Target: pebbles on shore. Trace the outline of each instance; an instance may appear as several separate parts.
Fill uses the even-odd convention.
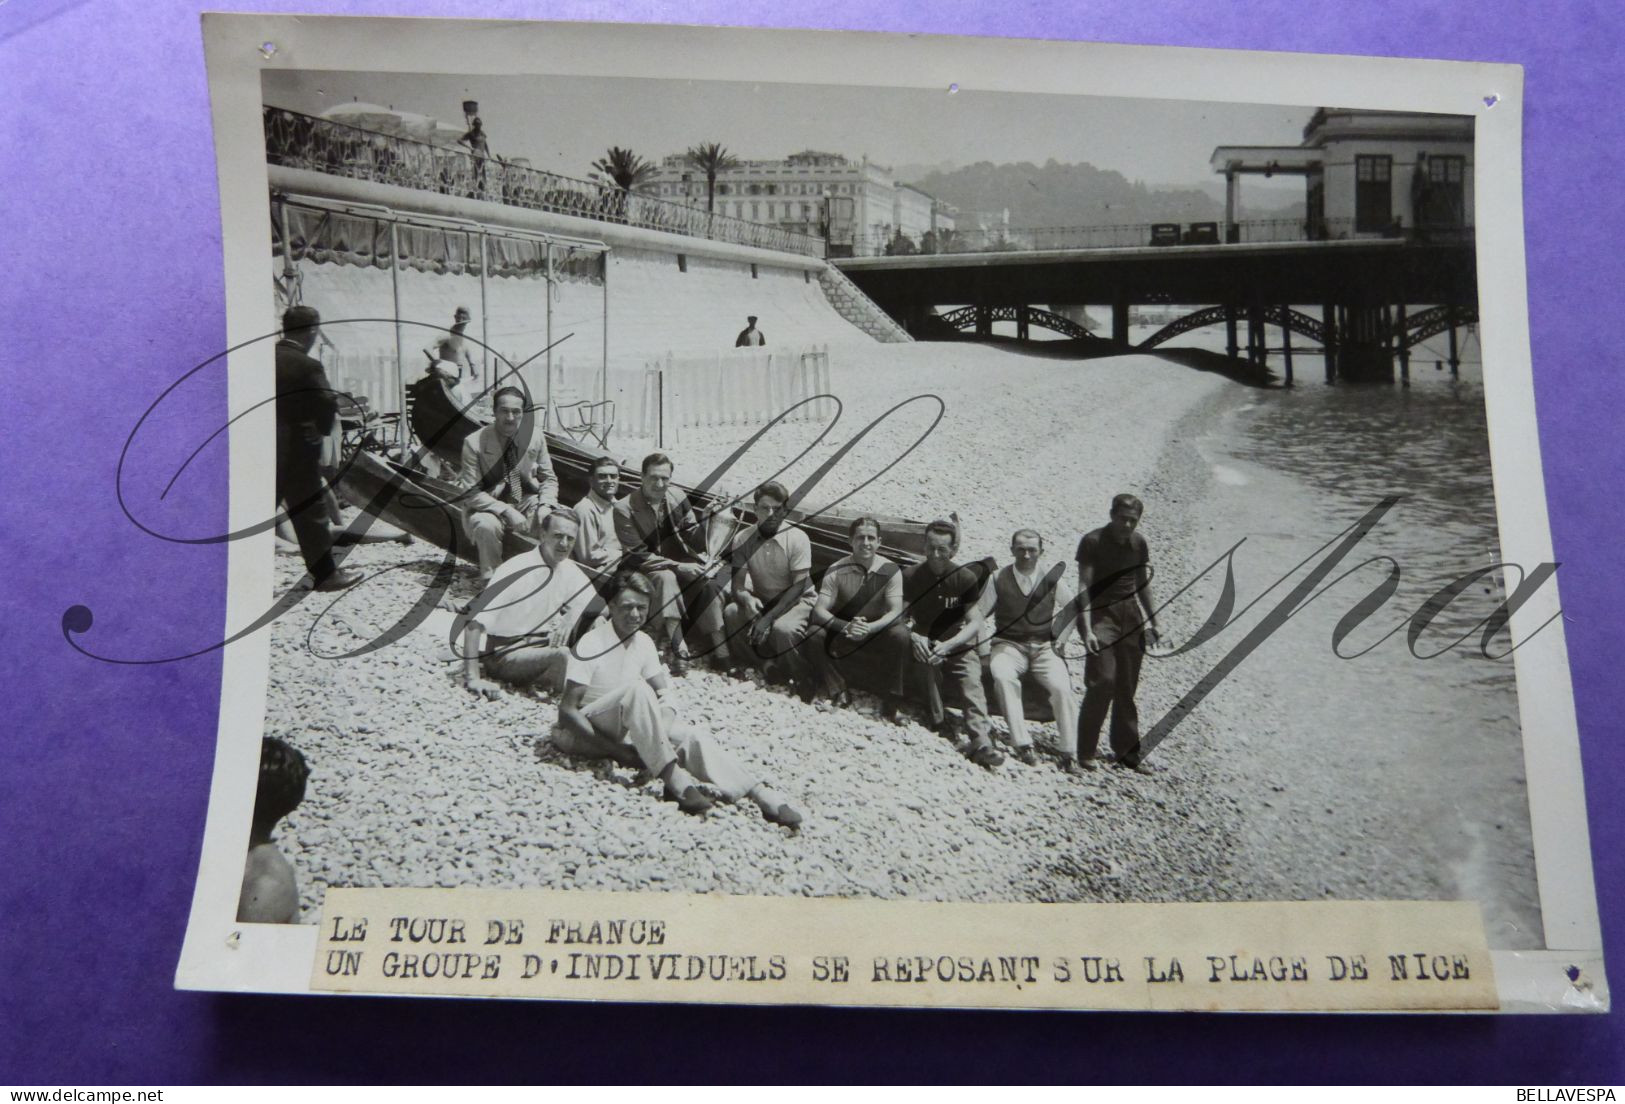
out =
[[[985,772],[914,721],[897,727],[861,711],[821,712],[783,693],[698,670],[675,685],[680,713],[719,738],[801,808],[806,823],[795,833],[766,822],[748,801],[695,818],[660,800],[660,787],[627,769],[569,759],[545,741],[556,707],[543,697],[515,691],[489,702],[463,689],[459,667],[436,658],[445,641],[426,626],[380,650],[341,659],[399,619],[432,583],[441,553],[421,543],[358,546],[346,563],[379,575],[341,595],[312,594],[273,625],[266,730],[303,750],[313,769],[305,802],[276,833],[299,876],[303,920],[313,923],[326,885],[534,887],[998,901],[1214,900],[1249,895],[1229,868],[1241,816],[1212,727],[1197,713],[1153,757],[1154,775],[1109,769],[1068,777],[1050,760]],[[1142,355],[1081,362],[976,346],[915,344],[843,352],[834,369],[846,416],[824,441],[779,474],[819,431],[807,425],[762,440],[720,485],[742,492],[769,476],[792,485],[882,412],[916,394],[940,396],[943,420],[921,444],[893,465],[936,414],[919,402],[876,429],[806,500],[813,507],[857,487],[843,505],[924,520],[958,511],[964,530],[962,557],[1007,556],[1010,532],[1031,525],[1046,536],[1046,562],[1070,562],[1078,535],[1103,523],[1112,494],[1128,490],[1147,501],[1144,529],[1163,578],[1189,578],[1187,511],[1209,473],[1185,463],[1158,465],[1179,419],[1217,401],[1226,381]],[[696,482],[754,431],[735,427],[689,432],[670,446],[680,482]],[[1147,662],[1140,694],[1143,724],[1156,720],[1200,672],[1192,659]],[[297,556],[278,556],[277,587],[294,586],[302,571]],[[473,597],[473,568],[461,564],[449,597]],[[1032,726],[1041,746],[1054,743],[1053,725]]]

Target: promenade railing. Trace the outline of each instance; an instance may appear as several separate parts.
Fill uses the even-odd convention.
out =
[[[503,160],[268,106],[263,109],[267,162],[272,164],[617,224],[821,258],[826,249],[823,238],[716,214],[695,206],[652,198],[608,183],[571,178]]]
[[[948,254],[994,252],[1054,251],[1077,249],[1134,248],[1158,245],[1219,244],[1226,239],[1223,222],[1205,221],[1188,223],[1144,223],[982,230],[958,230],[922,235],[917,239],[907,239],[906,246],[899,238],[859,237],[853,242],[853,252],[860,256],[911,254]],[[1326,219],[1312,224],[1304,218],[1246,219],[1231,224],[1231,242],[1260,243],[1336,240],[1356,237],[1354,219]],[[1391,236],[1413,238],[1414,233],[1400,229]]]

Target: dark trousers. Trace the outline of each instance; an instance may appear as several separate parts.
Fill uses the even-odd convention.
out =
[[[811,628],[802,644],[802,653],[815,674],[823,691],[832,694],[846,689],[848,677],[877,692],[902,697],[902,664],[910,655],[909,631],[901,621],[895,621],[884,630],[859,640],[853,640],[820,626]]]
[[[1109,738],[1112,751],[1121,760],[1132,763],[1139,759],[1139,720],[1135,700],[1144,654],[1143,612],[1137,599],[1131,598],[1110,605],[1092,613],[1092,626],[1100,645],[1100,651],[1087,657],[1085,667],[1085,691],[1078,719],[1079,758],[1089,758],[1096,754],[1100,733],[1109,711],[1111,715]]]
[[[278,502],[285,503],[308,573],[318,584],[334,574],[335,568],[331,553],[331,535],[326,523],[326,505],[319,465],[320,444],[304,440],[296,428],[278,425],[276,463],[276,494]]]
[[[946,718],[943,690],[946,680],[952,680],[964,705],[965,728],[974,739],[986,739],[990,730],[980,657],[974,647],[968,647],[937,665],[920,662],[914,658],[911,649],[904,652],[901,678],[904,686],[915,686],[925,705],[927,716],[933,728],[940,728]]]

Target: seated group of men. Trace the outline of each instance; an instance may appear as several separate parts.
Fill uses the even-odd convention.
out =
[[[1085,534],[1077,550],[1079,587],[1075,595],[1060,563],[1041,573],[1042,535],[1028,528],[1015,532],[1011,544],[1013,562],[1001,568],[991,559],[963,565],[955,561],[960,537],[956,522],[937,519],[926,526],[924,560],[905,569],[880,554],[882,530],[875,518],[861,517],[849,526],[851,553],[828,568],[815,592],[810,582],[810,549],[805,532],[782,525],[788,497],[782,485],[766,483],[755,492],[756,528],[735,545],[733,591],[726,615],[730,646],[771,674],[777,664],[781,674],[837,705],[850,704],[849,677],[861,676],[884,697],[886,716],[896,720],[899,704],[912,701],[923,707],[927,728],[954,735],[943,692],[950,681],[962,706],[969,758],[992,770],[1005,759],[993,743],[983,683],[984,653],[1015,755],[1029,766],[1039,762],[1026,722],[1021,680],[1030,677],[1046,691],[1057,727],[1061,768],[1069,772],[1094,768],[1101,729],[1111,714],[1111,745],[1120,765],[1141,769],[1135,696],[1146,642],[1158,640],[1150,592],[1148,547],[1137,529],[1143,506],[1131,495],[1114,498],[1109,525]],[[1075,704],[1063,649],[1075,629],[1081,630],[1087,652],[1084,702]]]
[[[561,746],[637,762],[655,774],[676,769],[667,791],[687,809],[700,801],[685,771],[732,798],[761,790],[735,761],[674,721],[658,702],[667,677],[656,644],[674,675],[686,673],[685,635],[696,639],[713,662],[755,665],[770,680],[789,680],[807,697],[847,704],[849,676],[861,673],[885,698],[888,717],[906,700],[918,699],[930,728],[951,735],[943,688],[950,678],[962,703],[970,759],[991,769],[1004,761],[994,744],[981,680],[984,651],[1014,752],[1026,764],[1039,761],[1025,722],[1020,681],[1028,675],[1045,688],[1056,720],[1063,770],[1090,769],[1107,711],[1112,714],[1111,743],[1121,765],[1138,767],[1139,743],[1134,697],[1145,640],[1156,640],[1145,540],[1135,531],[1143,508],[1131,495],[1114,498],[1110,525],[1085,535],[1078,549],[1079,593],[1090,596],[1087,610],[1074,596],[1061,565],[1039,572],[1043,541],[1037,531],[1019,530],[1012,539],[1013,563],[996,571],[992,562],[957,564],[958,526],[947,520],[929,524],[924,561],[905,570],[880,554],[882,528],[875,518],[861,517],[850,526],[851,554],[834,563],[814,588],[810,539],[787,519],[790,494],[778,483],[764,483],[754,494],[755,522],[724,549],[713,549],[682,492],[672,488],[673,463],[661,452],[644,458],[641,489],[619,499],[619,465],[607,457],[592,465],[588,494],[569,511],[557,504],[558,482],[541,432],[518,433],[525,418],[523,393],[507,387],[494,395],[495,421],[464,444],[465,525],[478,551],[483,592],[472,607],[464,644],[469,685],[490,692],[483,676],[565,692],[555,739]],[[1089,651],[1084,702],[1077,709],[1061,649],[1078,627]],[[537,534],[539,548],[502,563],[502,538],[510,527]],[[600,716],[614,712],[619,752],[611,751]],[[786,806],[770,792],[763,811],[775,820]],[[579,637],[607,600],[609,617]],[[609,663],[614,678],[593,665]]]

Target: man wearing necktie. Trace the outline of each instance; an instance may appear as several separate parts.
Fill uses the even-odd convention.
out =
[[[525,394],[517,387],[503,387],[493,395],[494,423],[465,438],[462,454],[463,519],[466,533],[478,552],[480,584],[487,584],[502,560],[503,539],[507,532],[534,533],[538,519],[557,504],[559,485],[542,430],[525,411]]]

